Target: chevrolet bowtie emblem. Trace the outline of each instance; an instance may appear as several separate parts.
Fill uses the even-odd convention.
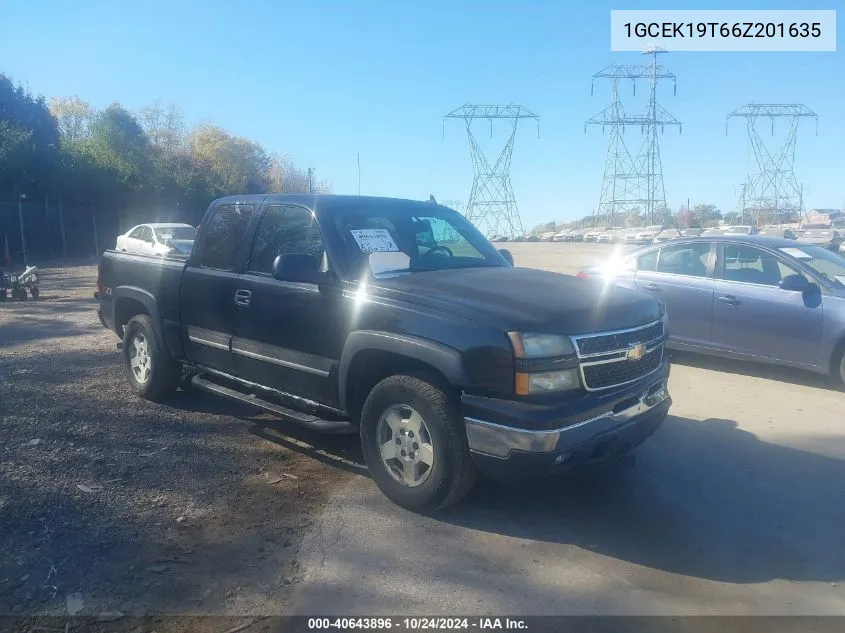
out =
[[[645,345],[638,343],[630,346],[627,350],[626,359],[631,361],[635,361],[639,360],[644,357],[647,352]]]

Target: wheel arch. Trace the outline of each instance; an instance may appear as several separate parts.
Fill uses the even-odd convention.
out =
[[[113,312],[114,316],[113,320],[115,332],[122,338],[123,334],[123,327],[136,315],[143,314],[151,318],[157,342],[160,346],[164,345],[161,329],[161,323],[157,308],[156,298],[149,292],[140,288],[123,286],[115,288],[113,292],[114,302]]]
[[[459,351],[430,340],[412,336],[374,331],[358,331],[350,334],[344,347],[338,370],[338,394],[340,406],[356,420],[370,391],[382,379],[398,373],[431,373],[444,388],[456,392],[468,383]]]
[[[840,369],[840,365],[845,355],[845,332],[840,334],[838,341],[834,347],[829,359],[829,370],[831,375],[841,380],[845,381],[845,376],[842,375]]]

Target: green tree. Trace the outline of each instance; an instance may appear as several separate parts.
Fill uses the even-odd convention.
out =
[[[34,96],[21,86],[15,86],[9,77],[0,74],[0,193],[9,196],[21,192],[41,192],[49,187],[55,175],[58,164],[59,134],[56,121],[50,113],[43,98]]]
[[[63,140],[75,141],[88,137],[95,112],[91,105],[77,96],[69,97],[55,97],[50,100],[49,109],[56,121]]]

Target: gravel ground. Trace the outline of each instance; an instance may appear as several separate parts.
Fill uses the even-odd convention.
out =
[[[148,403],[134,396],[125,382],[114,335],[98,323],[93,295],[96,266],[43,269],[40,301],[0,303],[0,570],[0,616],[126,614],[118,622],[129,623],[131,616],[284,614],[299,573],[297,554],[301,539],[332,490],[361,470],[355,438],[324,438],[286,425],[277,419],[205,394],[181,391],[167,404]],[[157,623],[156,631],[202,631],[201,620],[173,619]]]

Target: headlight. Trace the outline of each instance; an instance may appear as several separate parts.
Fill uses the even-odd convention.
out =
[[[561,361],[566,361],[566,357],[574,357],[576,353],[569,337],[557,334],[508,332],[516,359],[515,390],[518,395],[528,395],[577,389],[581,386],[577,368],[569,367],[558,369],[554,367]]]
[[[562,356],[574,354],[574,349],[569,338],[563,335],[539,333],[527,333],[509,332],[508,335],[513,346],[515,357],[520,358],[536,358]]]
[[[521,395],[528,395],[547,392],[570,390],[581,387],[577,369],[572,368],[563,370],[545,372],[529,373],[516,373],[516,392]]]

